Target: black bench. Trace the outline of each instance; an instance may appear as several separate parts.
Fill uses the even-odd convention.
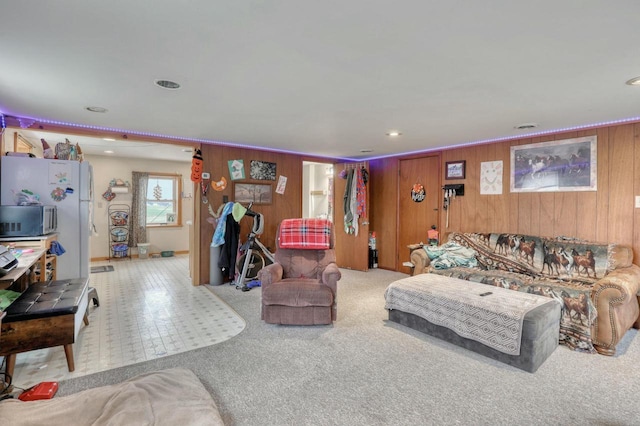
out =
[[[88,278],[52,281],[44,283],[37,283],[30,286],[6,309],[6,316],[1,324],[0,343],[0,356],[6,356],[6,373],[12,377],[15,366],[16,354],[33,350],[59,346],[64,346],[69,372],[75,370],[72,345],[76,340],[82,321],[88,326],[87,308],[88,304]]]

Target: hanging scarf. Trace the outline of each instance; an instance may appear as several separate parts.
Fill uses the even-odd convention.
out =
[[[215,232],[214,233],[212,241],[212,246],[216,247],[223,245],[225,241],[226,223],[227,217],[232,211],[234,203],[232,202],[227,202],[224,207],[222,212],[218,220]]]
[[[366,217],[366,189],[363,172],[366,172],[365,168],[357,171],[356,176],[357,174],[357,192],[356,196],[357,210],[357,214],[361,217]]]
[[[358,234],[359,216],[358,212],[357,197],[358,190],[357,179],[358,172],[357,174],[355,169],[351,171],[353,176],[353,181],[351,190],[350,201],[350,208],[353,214],[353,220],[351,226],[352,232],[356,237]]]
[[[351,199],[353,186],[354,186],[353,177],[354,177],[353,170],[349,170],[347,173],[347,181],[343,198],[344,220],[344,229],[347,234],[353,234],[353,226],[354,212],[351,207],[352,207]]]

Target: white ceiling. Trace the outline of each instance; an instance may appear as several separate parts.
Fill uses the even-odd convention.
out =
[[[0,18],[0,111],[7,114],[76,124],[251,145],[333,157],[366,157],[408,152],[627,119],[640,117],[640,87],[625,85],[625,81],[640,75],[640,56],[638,52],[640,1],[634,0],[603,1],[599,0],[480,1],[296,0],[258,1],[193,0],[186,2],[164,0],[2,1]],[[154,85],[154,79],[174,80],[183,86],[173,92]],[[516,130],[513,126],[528,122],[539,123],[535,130]],[[103,114],[86,111],[85,106],[102,106],[109,111]],[[384,134],[395,128],[403,135],[393,140]]]

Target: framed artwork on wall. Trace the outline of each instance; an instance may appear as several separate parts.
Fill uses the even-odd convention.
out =
[[[512,146],[510,154],[510,188],[511,192],[549,192],[572,191],[597,191],[597,136],[590,136],[563,140],[524,145]]]
[[[250,203],[257,204],[271,204],[273,200],[272,184],[263,184],[241,183],[234,183],[234,202],[246,204]]]
[[[454,161],[445,163],[445,179],[451,180],[454,179],[465,179],[465,175],[466,159],[461,161]]]
[[[250,178],[257,180],[276,180],[276,163],[267,162],[251,160],[250,165]]]

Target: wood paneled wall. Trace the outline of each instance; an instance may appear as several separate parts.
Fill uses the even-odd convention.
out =
[[[442,209],[439,224],[441,234],[457,231],[464,232],[496,232],[517,233],[547,236],[570,236],[595,241],[625,244],[634,247],[635,263],[640,264],[640,209],[634,208],[635,195],[640,195],[640,122],[572,132],[566,132],[539,137],[517,139],[503,142],[471,146],[441,151],[441,183],[465,183],[465,196],[454,199],[449,212],[449,227],[445,228],[445,217]],[[510,146],[597,135],[597,160],[598,174],[597,191],[526,193],[509,193]],[[399,190],[392,187],[397,181],[398,161],[393,159],[371,161],[372,177],[372,228],[381,233],[389,244],[395,238],[395,227],[391,228],[397,215],[398,221],[412,221],[407,217],[403,217],[389,201]],[[504,165],[503,195],[479,195],[480,162],[502,160]],[[464,180],[444,180],[444,162],[466,160],[466,176]],[[380,244],[380,267],[396,269],[391,259],[396,251],[407,249],[387,244]]]
[[[376,232],[376,246],[378,250],[378,267],[382,269],[396,270],[398,217],[398,196],[399,158],[382,159],[369,162],[370,174],[370,181],[369,188],[370,200],[369,229]]]
[[[233,201],[233,181],[231,181],[228,166],[228,161],[241,159],[244,163],[246,179],[235,182],[248,183],[273,184],[273,203],[268,205],[254,205],[253,210],[264,215],[265,222],[264,233],[260,238],[261,242],[271,250],[275,251],[275,238],[278,224],[284,219],[302,217],[302,161],[323,161],[316,158],[307,158],[302,156],[234,147],[228,147],[212,145],[203,145],[201,149],[204,163],[203,171],[211,173],[211,181],[218,181],[222,175],[229,182],[225,190],[218,192],[210,189],[207,194],[208,201],[216,212],[223,201],[223,196],[228,196],[229,201]],[[199,213],[201,227],[195,231],[199,233],[199,283],[209,283],[210,261],[210,246],[214,230],[213,226],[205,220],[210,216],[207,204],[200,203]],[[288,177],[285,193],[281,195],[275,193],[277,181],[251,180],[250,175],[250,163],[253,160],[276,163],[276,180],[280,175]],[[245,242],[253,223],[251,218],[245,217],[241,222],[241,240]],[[195,192],[200,191],[196,187]]]

